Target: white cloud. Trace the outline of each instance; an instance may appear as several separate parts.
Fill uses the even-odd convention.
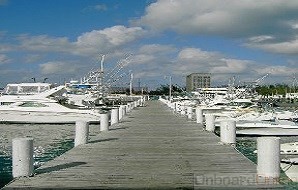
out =
[[[204,51],[198,48],[185,48],[180,51],[177,58],[183,62],[188,62],[200,64],[208,66],[205,64],[216,65],[220,64],[218,62],[223,55],[217,52],[212,52]]]
[[[75,42],[69,42],[68,38],[62,37],[57,37],[57,38],[46,36],[47,35],[33,36],[23,35],[18,38],[20,42],[20,46],[23,50],[49,52],[61,52],[83,56],[87,56],[94,55],[101,53],[107,53],[113,51],[138,39],[145,35],[146,32],[140,27],[128,27],[117,25],[119,26],[115,26],[101,30],[92,30],[94,31],[84,33],[80,36],[79,36]]]
[[[114,27],[103,29],[105,30],[94,30],[90,32],[87,32],[78,37],[77,41],[74,43],[77,47],[76,52],[80,54],[91,52],[92,53],[103,53],[111,51],[114,49],[129,43],[141,37],[145,34],[145,32],[142,28],[138,27],[126,28],[128,27],[122,26],[114,26]]]
[[[247,40],[251,43],[259,43],[270,40],[272,40],[275,38],[273,36],[261,35],[263,36],[257,36],[251,37]]]
[[[39,65],[40,67],[41,73],[45,75],[52,74],[74,74],[79,72],[80,68],[79,64],[75,64],[71,62],[55,61],[52,61]]]
[[[86,12],[94,10],[97,11],[107,11],[108,10],[108,6],[107,8],[106,4],[96,4],[98,5],[89,6],[83,9],[83,12]]]
[[[104,4],[97,4],[99,5],[95,5],[94,8],[96,10],[100,11],[104,11],[108,10],[108,7]]]
[[[115,26],[101,30],[99,32],[100,35],[104,35],[105,38],[112,44],[116,46],[124,45],[125,44],[129,42],[133,41],[138,38],[143,36],[145,33],[145,31],[140,27],[133,27],[129,28],[124,26],[117,25],[119,26]]]
[[[208,72],[214,74],[215,77],[213,79],[217,82],[227,79],[223,82],[227,82],[228,78],[235,75],[247,78],[247,75],[253,79],[258,78],[258,74],[252,69],[259,66],[254,62],[249,60],[234,59],[228,58],[224,55],[218,52],[205,51],[198,48],[184,48],[177,52],[177,49],[167,46],[155,44],[140,47],[138,52],[133,56],[132,64],[137,77],[141,78],[145,77],[154,80],[161,77],[169,74],[173,76],[173,78],[182,78],[185,82],[185,76],[191,73],[198,72]],[[162,53],[158,50],[164,50]],[[171,57],[171,54],[176,55]]]
[[[227,37],[241,40],[248,47],[262,49],[273,53],[292,54],[298,54],[297,47],[298,9],[298,1],[294,0],[285,0],[281,1],[271,0],[262,1],[258,0],[195,0],[158,0],[147,7],[144,15],[139,20],[133,21],[137,25],[144,26],[156,31],[164,31],[171,30],[181,34],[204,35],[211,35]]]
[[[290,76],[298,72],[296,61],[294,64],[285,66],[283,65],[266,65],[251,60],[231,58],[221,53],[213,51],[207,51],[197,48],[186,48],[180,49],[177,53],[177,49],[172,49],[168,46],[153,44],[140,47],[138,51],[134,54],[132,59],[133,71],[135,74],[135,78],[145,78],[153,83],[159,84],[155,81],[164,81],[163,76],[168,75],[172,75],[174,81],[181,80],[180,84],[184,85],[185,78],[188,74],[196,72],[207,72],[212,74],[213,85],[223,84],[227,84],[232,76],[236,76],[237,85],[239,82],[250,82],[262,77],[268,73],[270,73],[268,81],[266,78],[265,82],[280,83],[284,82]],[[161,51],[163,49],[165,50],[162,54],[155,48],[160,46]],[[176,55],[171,57],[171,54]],[[154,53],[156,50],[157,54]]]
[[[166,54],[172,52],[176,50],[176,48],[170,45],[153,44],[146,44],[148,45],[143,45],[139,50],[140,53],[155,54],[164,54],[164,53]]]
[[[254,62],[246,60],[228,59],[223,55],[217,52],[212,52],[204,51],[200,49],[196,48],[185,48],[179,52],[177,59],[178,66],[175,67],[176,73],[181,72],[187,74],[194,72],[207,72],[219,74],[226,73],[235,74],[239,74],[248,72],[247,67]]]
[[[269,52],[287,54],[298,54],[298,36],[297,36],[293,39],[291,39],[288,41],[277,42],[273,41],[257,41],[251,40],[246,43],[246,46],[256,48],[258,48]]]
[[[100,11],[106,11],[107,10],[107,6],[104,4],[98,4],[94,6],[94,9]]]
[[[164,30],[169,29],[188,34],[217,34],[229,36],[256,36],[256,34],[264,34],[272,32],[275,29],[279,31],[285,27],[290,27],[284,23],[293,19],[298,18],[298,2],[295,0],[286,0],[282,1],[270,0],[263,1],[255,0],[208,0],[210,1],[202,0],[159,0],[146,8],[146,13],[137,23],[144,25],[157,30]]]
[[[179,53],[176,58],[168,68],[176,77],[181,76],[185,76],[191,73],[198,72],[205,72],[212,73],[213,84],[227,84],[228,80],[233,76],[237,76],[237,78],[243,82],[246,81],[253,81],[269,73],[270,73],[270,81],[278,83],[282,83],[282,79],[283,80],[294,74],[298,72],[297,64],[287,66],[281,65],[267,65],[258,63],[254,61],[250,60],[237,59],[229,58],[225,55],[215,52],[204,51],[200,49],[196,48],[183,48]]]
[[[0,54],[0,65],[8,63],[11,61],[6,55],[2,54]]]
[[[146,65],[146,67],[151,67],[149,66],[155,65],[161,62],[166,59],[170,59],[172,53],[176,52],[176,48],[173,48],[175,47],[168,45],[152,44],[148,44],[140,47],[138,51],[133,54],[132,59],[130,64],[133,65]],[[148,69],[144,67],[143,67],[143,69]]]
[[[211,74],[212,73],[217,73],[215,74],[222,73],[230,73],[234,74],[237,73],[242,74],[248,71],[249,72],[251,72],[247,69],[249,69],[249,66],[253,63],[250,61],[246,60],[228,59],[222,58],[224,59],[218,60],[222,62],[222,66],[216,66],[210,69]]]
[[[34,36],[23,35],[18,37],[19,41],[21,42],[20,47],[21,48],[25,50],[35,51],[50,52],[50,51],[55,52],[69,52],[72,48],[67,38],[63,37],[59,38],[56,38],[50,37],[46,35]]]
[[[6,52],[10,51],[14,49],[11,45],[6,45],[2,44],[1,46],[0,44],[0,52]]]
[[[156,58],[154,55],[140,54],[136,55],[134,55],[131,61],[131,64],[135,65],[142,64],[148,64],[153,63]]]
[[[278,76],[289,77],[293,75],[294,74],[298,73],[298,69],[296,65],[296,69],[295,67],[290,67],[278,65],[276,66],[259,67],[257,70],[255,70],[258,74],[263,75],[267,74],[268,73],[273,76]]]
[[[25,62],[28,63],[32,63],[40,60],[44,57],[42,55],[36,54],[30,54],[25,57]]]
[[[176,48],[170,45],[152,44],[149,44],[141,46],[137,52],[133,54],[132,59],[130,64],[132,65],[136,65],[147,64],[146,68],[147,67],[151,67],[149,66],[155,65],[161,62],[166,59],[170,59],[171,55],[171,54],[176,52]]]

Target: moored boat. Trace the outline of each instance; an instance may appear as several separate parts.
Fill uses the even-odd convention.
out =
[[[17,87],[12,94],[9,90],[11,85],[9,84],[5,94],[0,97],[0,123],[46,123],[50,124],[52,123],[56,124],[73,123],[78,120],[84,120],[93,123],[98,123],[100,119],[100,113],[99,109],[72,109],[61,104],[60,103],[62,96],[61,96],[65,91],[65,86],[60,86],[56,87],[47,89],[42,91],[36,91],[33,93],[24,93],[24,90],[21,90],[23,85],[12,85]],[[40,87],[35,88],[38,84],[32,83],[32,89],[40,89]],[[25,84],[26,88],[30,90],[30,84]]]

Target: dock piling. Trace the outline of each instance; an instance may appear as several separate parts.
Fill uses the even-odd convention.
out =
[[[187,108],[187,115],[188,119],[192,119],[193,111],[193,107],[189,106]]]
[[[206,125],[206,130],[210,132],[214,132],[215,130],[215,115],[213,114],[207,114],[205,115]]]
[[[227,144],[235,144],[236,142],[236,121],[232,120],[224,120],[226,121],[221,121],[220,126],[220,139],[222,143]]]
[[[88,143],[89,131],[89,123],[86,121],[76,121],[75,136],[75,141],[74,145],[75,147],[80,145],[82,144],[86,144]]]
[[[178,102],[174,102],[174,113],[177,113],[178,111]]]
[[[186,116],[186,106],[184,105],[180,105],[180,113],[182,116]]]
[[[118,112],[119,110],[118,116],[119,114],[119,121],[123,118],[124,114],[124,107],[125,109],[124,105],[120,105],[119,109]]]
[[[128,110],[127,105],[122,105],[124,106],[123,109],[123,115],[124,117],[127,113],[127,108]]]
[[[203,110],[201,108],[197,107],[196,110],[196,122],[199,124],[203,124]]]
[[[113,108],[111,111],[111,125],[115,124],[119,122],[119,109],[117,108]]]
[[[126,113],[129,113],[131,110],[131,104],[129,103],[127,103],[126,108]]]
[[[28,177],[33,175],[34,169],[33,162],[34,164],[33,153],[33,138],[16,138],[12,140],[12,170],[13,176],[14,178],[19,177]]]
[[[109,129],[109,113],[107,112],[108,113],[104,113],[100,114],[100,129],[101,133],[103,131],[108,131]]]
[[[278,178],[280,175],[280,138],[278,137],[258,137],[257,140],[257,173],[259,177],[262,177],[271,179]]]

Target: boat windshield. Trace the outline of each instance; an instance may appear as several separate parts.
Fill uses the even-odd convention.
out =
[[[37,94],[46,91],[50,89],[50,84],[46,83],[21,83],[19,84],[8,84],[5,89],[5,94]]]

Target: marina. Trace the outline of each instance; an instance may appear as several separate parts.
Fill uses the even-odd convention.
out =
[[[90,85],[86,78],[80,85],[75,80],[64,86],[51,87],[47,84],[32,83],[20,84],[9,84],[0,98],[0,108],[2,128],[1,143],[2,174],[3,178],[2,187],[9,182],[3,189],[28,188],[58,188],[62,189],[85,188],[93,189],[138,188],[147,188],[151,189],[164,188],[198,189],[205,188],[217,188],[222,187],[218,183],[224,179],[229,181],[224,188],[267,188],[282,189],[295,186],[297,170],[295,159],[296,144],[286,150],[284,143],[280,147],[279,142],[288,143],[295,142],[298,131],[296,122],[297,118],[296,112],[285,109],[276,109],[258,105],[256,101],[256,95],[241,93],[246,89],[236,89],[231,93],[228,88],[220,94],[209,88],[209,95],[203,94],[193,94],[191,98],[180,96],[159,97],[158,100],[150,100],[149,96],[135,95],[114,95],[106,93],[104,81]],[[34,143],[33,154],[33,165],[34,169],[15,177],[13,155],[13,140],[19,138],[32,139]],[[272,147],[272,156],[264,155],[275,162],[270,165],[275,170],[259,172],[266,166],[258,165],[257,137],[275,141],[275,137],[279,137],[275,148]],[[103,72],[99,69],[91,77],[100,82]],[[87,133],[86,137],[76,134],[80,131]],[[237,178],[236,184],[230,181]],[[48,87],[42,91],[40,86]],[[271,162],[265,159],[264,163]]]
[[[78,146],[51,161],[46,163],[36,170],[34,177],[24,178],[17,178],[3,189],[26,188],[59,188],[63,189],[82,188],[96,189],[139,188],[161,189],[178,188],[182,189],[205,188],[218,188],[223,186],[206,181],[204,177],[212,177],[216,176],[231,179],[231,177],[241,176],[245,179],[251,179],[251,181],[244,180],[236,184],[227,184],[227,188],[238,188],[242,187],[251,188],[268,187],[278,189],[283,188],[278,184],[259,181],[252,177],[256,177],[256,165],[231,146],[219,143],[219,138],[214,134],[203,130],[203,126],[187,119],[187,118],[176,115],[163,104],[157,101],[149,101],[146,107],[139,107],[133,110],[119,123],[111,127],[110,131],[102,132],[95,136],[91,137],[88,144]]]
[[[298,189],[298,26],[298,1],[292,0],[277,1],[273,0],[263,1],[253,0],[241,2],[234,0],[149,0],[128,1],[106,0],[81,1],[59,0],[59,4],[51,0],[36,1],[0,0],[1,27],[0,32],[0,189],[194,189]]]

